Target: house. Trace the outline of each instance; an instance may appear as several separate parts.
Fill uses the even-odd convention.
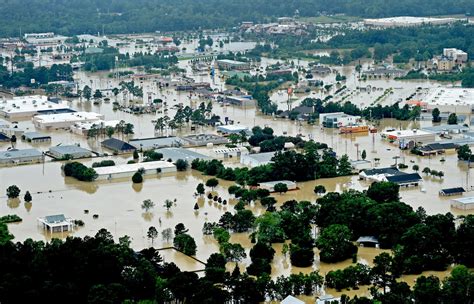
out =
[[[456,144],[447,142],[448,143],[435,143],[427,144],[417,149],[420,155],[424,156],[431,155],[435,155],[449,153],[454,153],[458,147]]]
[[[434,133],[416,129],[410,130],[398,130],[388,131],[382,132],[381,136],[385,139],[395,143],[399,146],[400,149],[410,149],[421,143],[421,144],[425,143],[434,142],[436,139],[436,134]]]
[[[392,176],[388,176],[386,177],[386,181],[398,184],[399,185],[405,187],[414,186],[418,186],[422,181],[422,177],[417,173],[405,173],[401,174]]]
[[[22,134],[22,139],[28,142],[35,143],[45,142],[49,142],[51,141],[51,137],[48,135],[43,134],[36,132],[26,132]]]
[[[60,145],[52,147],[51,147],[48,152],[53,157],[57,159],[72,159],[87,158],[92,156],[91,151],[76,145]]]
[[[378,168],[363,170],[363,171],[359,173],[359,178],[360,180],[364,180],[372,182],[376,181],[377,182],[382,181],[384,180],[386,176],[392,176],[404,174],[404,173],[393,167],[389,167],[385,168]]]
[[[361,117],[359,116],[354,116],[346,114],[342,112],[337,112],[333,113],[328,113],[320,114],[319,117],[320,124],[327,128],[336,128],[343,127],[351,125],[354,125],[360,122]]]
[[[311,68],[311,73],[318,75],[324,76],[328,75],[332,73],[332,70],[328,67],[319,65],[317,66],[313,66],[315,67]]]
[[[378,238],[374,236],[360,236],[356,241],[357,244],[361,247],[372,247],[379,248],[379,245]]]
[[[43,153],[35,149],[11,149],[9,150],[0,152],[0,165],[26,164],[35,163],[40,163],[43,159]]]
[[[453,199],[451,202],[451,208],[453,208],[463,210],[473,210],[474,208],[474,197],[467,197],[465,198]]]
[[[306,303],[302,301],[290,295],[289,294],[286,298],[281,301],[281,304],[303,304]]]
[[[455,187],[453,188],[446,188],[439,191],[439,195],[444,196],[452,196],[461,195],[465,192],[466,192],[464,188],[462,187]]]
[[[179,159],[185,160],[189,163],[196,159],[206,160],[211,158],[207,156],[200,153],[195,152],[191,150],[182,148],[161,148],[154,151],[160,153],[163,155],[163,160],[167,160],[171,159],[172,162],[176,162]]]
[[[240,161],[240,163],[253,168],[259,166],[268,164],[272,162],[272,160],[271,160],[274,156],[276,152],[268,152],[264,153],[258,153],[245,155],[241,156]]]
[[[57,215],[52,215],[37,219],[39,224],[41,225],[44,230],[54,233],[55,232],[63,232],[72,231],[75,225],[73,220],[70,218],[66,218],[63,214],[59,214]]]
[[[283,181],[275,181],[263,182],[259,184],[259,188],[268,190],[271,192],[275,192],[274,188],[276,184],[282,183],[287,185],[288,190],[296,190],[297,188],[297,186],[295,182],[290,181],[286,180],[281,180]]]
[[[276,115],[277,117],[290,119],[305,120],[309,120],[314,113],[314,108],[312,107],[303,106],[299,106],[294,108],[290,111],[287,110],[282,112],[281,113]]]
[[[101,146],[108,149],[118,153],[131,153],[136,150],[136,148],[130,144],[124,141],[114,138],[110,138],[101,142]]]
[[[241,125],[236,124],[234,125],[227,125],[219,126],[217,127],[217,131],[222,133],[225,135],[234,134],[238,134],[243,131],[243,132],[247,132],[249,131],[248,127]]]

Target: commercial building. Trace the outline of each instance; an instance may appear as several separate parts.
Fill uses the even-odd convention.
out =
[[[253,168],[261,165],[265,165],[273,162],[271,160],[274,156],[276,152],[267,152],[265,153],[258,153],[245,155],[241,156],[240,161],[240,163]]]
[[[217,128],[217,132],[220,132],[225,135],[234,134],[238,134],[241,132],[248,132],[249,130],[247,126],[236,124],[234,125],[228,125],[218,126]]]
[[[418,149],[419,153],[423,156],[435,155],[449,153],[455,153],[457,148],[459,146],[455,144],[450,142],[436,142],[434,143],[427,144],[419,148]]]
[[[181,147],[187,145],[187,141],[184,140],[179,137],[156,137],[154,138],[133,139],[129,141],[129,144],[136,148],[138,150],[142,151],[146,151],[153,150],[166,147]]]
[[[60,146],[55,146],[50,148],[48,151],[51,156],[57,159],[73,159],[86,158],[91,157],[92,153],[88,150],[79,146],[75,145],[58,145]]]
[[[217,145],[226,144],[229,142],[227,138],[218,135],[212,134],[199,134],[197,135],[189,135],[182,138],[182,139],[186,141],[192,146],[200,146]]]
[[[110,138],[101,142],[101,146],[105,148],[113,151],[117,153],[133,153],[136,149],[135,147],[124,141],[114,138]]]
[[[217,60],[217,64],[220,69],[227,70],[250,70],[250,64],[251,63],[232,60],[222,59],[224,60]]]
[[[164,160],[172,160],[170,161],[175,162],[179,159],[185,160],[190,164],[193,160],[198,159],[205,160],[210,159],[210,157],[205,155],[188,149],[180,148],[162,148],[155,150],[155,151],[162,154]]]
[[[36,132],[26,132],[22,134],[22,139],[28,142],[34,143],[49,142],[51,141],[51,137],[48,135],[43,134]]]
[[[63,232],[72,231],[75,225],[73,220],[71,218],[67,218],[62,214],[58,214],[60,215],[53,215],[40,218],[37,219],[39,224],[43,227],[42,228],[50,232]]]
[[[468,54],[465,52],[461,50],[454,48],[444,48],[443,51],[443,56],[449,59],[454,62],[454,63],[459,65],[462,64],[466,63],[468,60]]]
[[[452,23],[457,21],[460,19],[452,18],[438,18],[422,17],[400,16],[401,17],[396,17],[373,19],[364,19],[364,25],[370,27],[379,27],[383,28],[398,27],[407,27],[420,26],[429,24],[434,25],[439,25]]]
[[[254,106],[255,104],[255,100],[250,96],[225,96],[223,100],[224,103],[241,106],[248,106],[246,105]]]
[[[464,125],[458,124],[449,125],[445,124],[447,125],[440,125],[429,127],[425,127],[421,129],[421,130],[434,133],[438,135],[459,134],[468,132],[470,129],[469,127]]]
[[[446,188],[439,191],[439,195],[444,196],[453,196],[462,195],[466,192],[464,188],[462,187],[457,187],[453,188]]]
[[[154,162],[149,162],[129,164],[125,164],[106,167],[99,167],[94,169],[98,175],[98,180],[108,180],[116,178],[128,178],[132,177],[134,173],[141,169],[143,170],[143,176],[156,176],[161,173],[177,172],[176,166],[170,162],[162,161],[152,161]]]
[[[401,149],[410,149],[414,147],[419,144],[435,142],[436,138],[436,133],[429,132],[421,130],[415,129],[410,130],[402,130],[386,131],[381,134],[382,138],[386,139],[397,144]]]
[[[0,116],[10,118],[31,117],[38,114],[65,113],[75,112],[64,102],[55,100],[55,101],[50,100],[45,96],[41,96],[30,96],[14,97],[11,99],[0,99]]]
[[[354,116],[346,114],[342,112],[337,112],[333,113],[328,113],[320,114],[319,117],[320,124],[327,128],[336,128],[348,126],[357,124],[360,122],[361,118],[360,116]]]
[[[0,152],[0,165],[12,165],[23,164],[38,163],[43,160],[43,153],[35,149],[11,149],[9,150]]]
[[[72,126],[77,123],[84,122],[88,122],[92,123],[97,122],[104,119],[104,115],[92,112],[76,112],[72,113],[53,114],[45,115],[40,115],[34,116],[32,120],[35,127],[42,129],[66,129]]]
[[[463,198],[453,199],[451,202],[451,207],[456,209],[465,210],[473,210],[474,208],[474,197],[467,197]]]
[[[247,148],[243,147],[236,147],[234,148],[222,148],[214,149],[214,153],[216,158],[218,158],[222,157],[225,159],[233,157],[240,157],[243,155],[248,154],[248,152]]]
[[[390,176],[386,176],[386,181],[391,182],[397,184],[402,187],[417,186],[422,182],[422,177],[417,173],[404,173],[402,174]]]
[[[474,108],[474,88],[445,88],[441,87],[431,89],[429,94],[423,100],[427,105],[427,110],[432,110],[437,107],[440,111],[440,112],[453,113],[471,114]]]

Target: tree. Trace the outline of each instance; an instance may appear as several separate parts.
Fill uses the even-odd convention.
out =
[[[166,199],[164,203],[164,206],[167,210],[168,212],[169,210],[173,205],[173,201],[168,199]]]
[[[440,110],[438,108],[434,108],[432,112],[432,122],[435,122],[436,123],[441,121],[440,112]]]
[[[158,232],[157,229],[153,226],[152,226],[148,228],[147,236],[150,240],[151,238],[152,244],[153,247],[154,238],[155,240],[158,236]]]
[[[171,228],[167,228],[162,231],[162,239],[166,241],[167,242],[169,242],[173,237],[173,232]]]
[[[142,183],[143,181],[142,173],[141,175],[139,172],[135,172],[133,176],[132,177],[132,182],[138,184],[138,183]]]
[[[348,156],[346,154],[344,155],[343,155],[339,161],[339,164],[337,169],[339,177],[340,176],[346,176],[351,174],[352,172],[352,167],[349,160]]]
[[[455,266],[451,272],[451,274],[444,282],[442,290],[443,298],[443,303],[449,304],[462,303],[472,303],[473,296],[474,278],[474,273],[465,266],[461,265],[459,266]]]
[[[316,187],[315,185],[314,192],[315,194],[320,195],[326,193],[326,188],[322,185],[317,185]]]
[[[196,249],[197,247],[194,239],[189,235],[185,233],[182,233],[175,235],[173,242],[174,247],[175,247],[180,251],[187,255],[195,255],[196,253]]]
[[[150,209],[154,208],[155,205],[154,202],[149,199],[145,199],[147,200],[144,200],[141,206],[142,209],[146,211],[144,212],[149,212]]]
[[[364,149],[361,154],[362,161],[363,160],[365,160],[367,156],[366,150]]]
[[[468,145],[467,144],[460,146],[457,150],[457,155],[459,160],[463,160],[467,161],[470,159],[472,159],[472,152]]]
[[[278,183],[274,185],[274,191],[279,193],[281,195],[282,193],[286,193],[288,190],[288,188],[286,184],[284,183]]]
[[[208,259],[205,268],[205,275],[206,279],[214,283],[222,283],[225,281],[226,275],[226,270],[225,266],[226,264],[226,260],[224,256],[222,254],[218,253],[213,253]]]
[[[82,92],[82,96],[88,101],[90,101],[90,100],[92,96],[92,89],[88,86],[87,85],[83,88]]]
[[[99,99],[103,97],[102,93],[98,88],[94,93],[93,97],[95,98],[93,99]]]
[[[394,262],[392,257],[387,253],[385,252],[380,254],[374,258],[374,265],[372,269],[372,275],[374,279],[374,285],[383,288],[383,292],[386,293],[386,287],[390,284],[395,281],[395,276],[393,273],[393,264]]]
[[[177,169],[177,171],[186,171],[189,166],[188,162],[187,161],[182,159],[178,159],[175,164]]]
[[[431,173],[431,169],[429,167],[425,167],[422,171],[422,173],[426,174],[427,175]]]
[[[174,233],[176,235],[183,234],[188,232],[188,228],[187,230],[185,226],[183,223],[179,223],[175,226]]]
[[[30,202],[32,201],[32,197],[29,191],[26,191],[25,195],[24,196],[24,201],[26,202]]]
[[[18,198],[20,194],[21,190],[15,185],[10,185],[6,190],[6,194],[9,199],[11,199]]]
[[[196,188],[196,192],[201,196],[205,193],[205,188],[203,183],[199,183]]]
[[[344,225],[335,224],[325,228],[324,228],[316,241],[316,245],[320,251],[320,260],[324,262],[332,263],[336,262],[343,261],[349,258],[354,254],[357,253],[357,247],[352,244],[351,240],[352,234],[348,227]]]
[[[419,166],[417,165],[413,165],[412,168],[413,171],[418,172],[419,170]]]
[[[139,159],[139,155],[137,150],[134,150],[133,154],[133,158],[134,160],[138,160]]]
[[[378,202],[393,202],[399,200],[399,191],[400,185],[390,182],[373,182],[369,187],[367,191],[367,196],[372,199]]]
[[[451,113],[448,118],[448,124],[450,125],[454,125],[458,123],[458,119],[456,113]]]
[[[105,130],[106,132],[107,137],[110,138],[112,137],[115,132],[115,128],[113,127],[107,126]]]
[[[416,303],[425,304],[442,304],[442,296],[439,278],[433,276],[425,277],[427,276],[422,276],[417,278],[416,283],[414,287],[414,297]]]
[[[205,185],[208,187],[211,187],[213,190],[219,183],[219,181],[215,178],[209,178],[211,179],[207,180]]]

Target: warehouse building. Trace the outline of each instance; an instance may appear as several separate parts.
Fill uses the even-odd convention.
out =
[[[251,63],[232,60],[222,59],[224,60],[217,60],[217,64],[220,69],[227,70],[250,70],[250,64]]]
[[[84,122],[90,122],[94,123],[104,119],[104,115],[92,112],[76,112],[72,113],[64,113],[58,114],[40,115],[34,116],[32,120],[35,127],[42,129],[67,129],[77,123]]]
[[[43,153],[35,149],[10,149],[12,150],[4,151],[0,152],[0,165],[10,165],[25,164],[38,163],[43,160]]]
[[[76,145],[61,145],[59,146],[51,147],[48,152],[53,157],[57,159],[72,159],[87,158],[92,156],[91,151]]]
[[[11,99],[0,99],[0,115],[7,118],[11,118],[30,117],[40,114],[63,113],[68,113],[75,112],[66,103],[59,100],[51,100],[44,96],[34,95],[36,96],[28,96],[14,97]]]
[[[152,161],[154,162],[149,162],[129,164],[125,164],[106,167],[99,167],[94,169],[98,175],[98,180],[110,180],[116,178],[129,178],[133,176],[138,170],[143,170],[143,176],[156,176],[161,173],[165,173],[176,172],[177,170],[175,165],[169,162],[163,161]]]

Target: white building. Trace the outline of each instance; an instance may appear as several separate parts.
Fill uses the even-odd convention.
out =
[[[37,218],[38,222],[42,227],[44,229],[48,231],[49,232],[61,232],[72,231],[75,225],[73,220],[71,218],[67,218],[62,214],[57,215],[47,216],[46,216],[42,218]]]
[[[290,190],[296,190],[297,188],[297,187],[296,183],[291,181],[286,180],[283,180],[279,181],[275,181],[263,182],[259,184],[259,188],[268,190],[271,192],[275,192],[275,188],[274,190],[275,185],[280,184],[285,184],[290,192]]]
[[[272,159],[276,152],[267,152],[265,153],[257,153],[245,155],[242,155],[240,159],[240,163],[253,168],[261,165],[265,165],[271,163],[271,159]]]
[[[397,144],[401,149],[408,149],[412,148],[419,143],[423,144],[433,142],[436,140],[436,133],[429,132],[421,130],[416,129],[402,130],[386,131],[381,134],[382,138],[386,139]]]
[[[177,170],[175,165],[169,162],[165,161],[152,161],[154,162],[149,162],[129,164],[125,164],[106,167],[99,167],[94,169],[98,175],[98,180],[108,180],[116,178],[129,178],[133,176],[139,169],[143,169],[143,176],[150,176],[157,175],[163,173],[176,172]]]
[[[473,210],[474,208],[474,197],[467,197],[463,198],[453,199],[451,202],[451,207],[456,209],[465,210]]]
[[[443,56],[444,56],[452,60],[457,64],[461,64],[467,62],[468,60],[468,54],[465,52],[461,50],[454,48],[444,48],[443,51]]]
[[[35,127],[42,129],[66,129],[77,123],[84,122],[90,122],[94,123],[104,119],[104,115],[92,112],[75,112],[71,113],[64,113],[58,114],[40,115],[34,116],[32,120]]]
[[[35,149],[11,149],[7,151],[0,151],[0,165],[12,165],[23,164],[38,163],[43,160],[43,153]]]
[[[446,88],[442,87],[438,88],[431,89],[429,94],[423,100],[427,105],[427,110],[432,110],[437,107],[441,112],[453,113],[451,112],[458,113],[471,114],[474,107],[474,88]]]
[[[73,112],[73,110],[64,102],[55,102],[51,101],[45,96],[34,95],[36,96],[30,96],[14,97],[11,99],[0,99],[0,115],[7,118],[30,117],[39,114]]]
[[[358,124],[361,120],[361,116],[354,116],[346,114],[342,112],[337,112],[333,113],[324,113],[319,115],[319,119],[320,123],[321,124],[325,127],[330,128],[336,128],[354,125]]]
[[[250,131],[249,130],[247,126],[236,124],[234,125],[225,125],[219,126],[217,127],[217,131],[223,133],[224,135],[233,134],[238,134],[243,131],[244,132]]]

